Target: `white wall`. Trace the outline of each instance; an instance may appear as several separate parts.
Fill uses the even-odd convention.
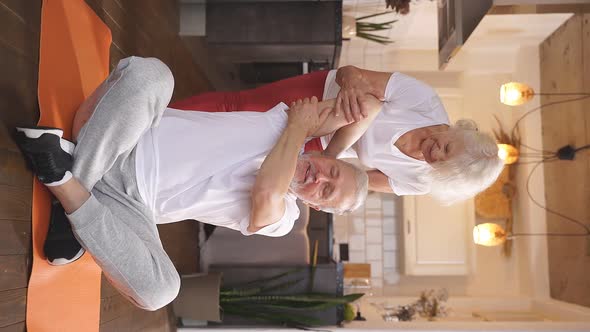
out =
[[[403,246],[401,242],[401,200],[393,195],[374,193],[369,195],[366,203],[352,214],[341,216],[335,216],[334,229],[335,251],[338,258],[338,243],[349,243],[349,263],[371,263],[371,286],[378,289],[388,284],[394,284],[399,281],[401,264],[400,259]]]
[[[522,80],[535,86],[539,85],[539,70],[538,45],[568,18],[571,14],[499,15],[489,15],[485,17],[456,57],[451,60],[444,72],[438,71],[438,58],[436,34],[436,9],[432,2],[425,1],[412,9],[411,13],[416,9],[414,16],[401,17],[395,28],[404,29],[407,35],[400,36],[391,31],[389,35],[394,41],[399,38],[405,42],[384,46],[362,40],[354,39],[344,44],[340,65],[349,64],[380,71],[404,71],[432,85],[439,93],[452,119],[459,117],[470,117],[477,121],[482,131],[488,131],[497,127],[493,115],[497,115],[507,130],[524,110],[503,105],[499,101],[499,86],[507,81]],[[516,240],[512,257],[503,257],[500,248],[475,247],[476,264],[473,275],[462,277],[425,277],[401,276],[395,285],[386,284],[375,294],[416,296],[424,289],[443,287],[449,288],[451,296],[501,296],[514,299],[523,296],[548,297],[548,286],[546,248],[542,239],[532,239]],[[544,228],[544,216],[525,200],[520,200],[516,209],[521,230],[538,230]],[[344,13],[357,10],[354,17],[382,10],[381,2],[359,7],[360,0],[345,1]],[[523,132],[532,144],[540,142],[540,119],[531,117],[527,126],[529,132]],[[542,172],[536,175],[539,180],[532,185],[537,192],[542,192]],[[533,107],[535,103],[528,103],[527,109]],[[523,189],[523,183],[518,183],[519,190]],[[415,43],[409,42],[413,38],[417,38]],[[427,27],[420,31],[419,26]],[[520,192],[521,197],[527,194]]]
[[[358,38],[343,42],[343,46],[340,61],[341,65],[349,64],[369,69],[380,70],[384,68],[402,68],[408,70],[428,68],[435,70],[438,65],[438,56],[436,51],[437,39],[436,1],[421,1],[412,5],[410,13],[405,16],[393,13],[372,18],[368,22],[384,22],[397,19],[391,30],[376,33],[388,37],[395,42],[387,45],[381,45],[364,39]],[[386,11],[383,0],[343,0],[343,14],[358,17]]]
[[[446,70],[468,72],[482,74],[514,73],[518,70],[516,64],[517,54],[521,48],[536,47],[568,19],[572,14],[523,14],[521,15],[486,15],[454,58],[452,58],[447,66]],[[533,63],[537,59],[529,59]]]

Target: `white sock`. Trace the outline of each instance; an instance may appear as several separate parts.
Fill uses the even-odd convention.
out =
[[[68,153],[68,154],[73,155],[74,147],[75,149],[75,144],[69,141],[62,138],[60,138],[60,145],[62,149],[63,150]]]

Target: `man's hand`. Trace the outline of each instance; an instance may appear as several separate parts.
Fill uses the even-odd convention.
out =
[[[337,81],[341,87],[336,100],[336,104],[334,108],[334,116],[344,115],[348,123],[357,122],[368,116],[368,112],[366,103],[367,97],[371,95],[380,100],[384,100],[383,89],[377,88],[372,84],[363,72],[357,68],[352,66],[347,66],[339,69],[337,75]]]
[[[302,100],[300,99],[290,105],[288,126],[294,126],[306,133],[306,137],[310,137],[319,128],[324,124],[330,114],[334,110],[331,108],[327,108],[320,111],[318,108],[318,100],[315,96],[310,99],[306,98]]]

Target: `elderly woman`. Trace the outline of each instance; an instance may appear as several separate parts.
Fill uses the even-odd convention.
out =
[[[398,195],[417,195],[431,193],[446,204],[471,197],[491,185],[502,170],[502,163],[498,157],[496,143],[490,135],[479,132],[474,122],[470,120],[460,120],[452,126],[440,99],[431,87],[413,78],[398,72],[388,73],[365,70],[348,65],[337,70],[316,72],[265,85],[255,89],[235,92],[209,92],[172,104],[171,108],[214,112],[253,111],[265,112],[281,102],[290,103],[302,97],[319,96],[323,101],[319,107],[335,107],[334,115],[324,125],[321,131],[333,133],[308,141],[305,151],[316,150],[330,156],[357,157],[368,169],[369,189],[382,192],[392,192]],[[84,123],[81,115],[74,125],[74,131]]]
[[[399,195],[415,195],[431,193],[441,201],[450,203],[471,197],[493,184],[504,166],[497,154],[497,144],[490,135],[479,132],[475,123],[470,120],[460,120],[451,126],[446,112],[439,98],[432,88],[417,80],[398,72],[392,74],[370,71],[349,66],[328,73],[323,99],[337,97],[336,109],[343,108],[347,118],[356,121],[338,130],[335,134],[322,137],[321,142],[327,155],[357,157],[369,169],[370,189],[383,192],[393,192]],[[382,103],[376,100],[375,95],[381,97]]]

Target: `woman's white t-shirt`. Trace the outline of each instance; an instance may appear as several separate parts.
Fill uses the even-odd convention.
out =
[[[402,135],[411,130],[423,127],[444,124],[449,124],[448,116],[439,97],[431,87],[422,82],[401,73],[396,72],[391,75],[386,87],[385,98],[381,111],[362,137],[347,151],[340,157],[357,157],[367,167],[379,170],[387,176],[394,193],[398,195],[418,195],[430,192],[430,184],[423,178],[432,168],[427,162],[415,159],[401,152],[394,144]],[[336,75],[336,70],[331,70],[328,75],[325,83],[323,100],[336,98],[340,88],[335,81]],[[321,142],[324,149],[326,148],[333,135],[326,135],[321,138]]]

